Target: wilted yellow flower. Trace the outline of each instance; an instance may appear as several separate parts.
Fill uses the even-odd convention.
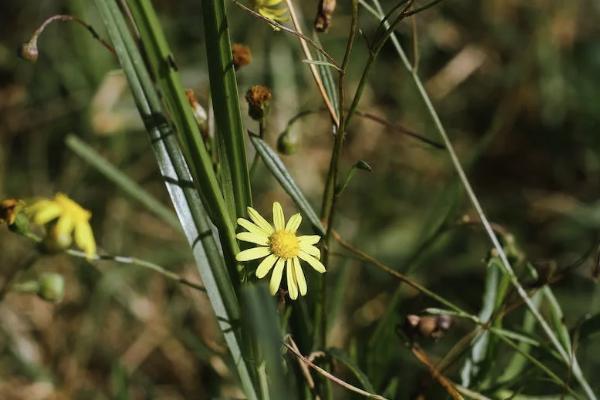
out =
[[[266,18],[279,22],[286,22],[287,20],[286,14],[288,10],[281,4],[283,0],[253,0],[253,6],[254,10]]]
[[[46,225],[52,222],[52,226],[49,227],[48,238],[59,247],[64,248],[70,246],[73,237],[77,246],[85,252],[88,257],[93,257],[96,253],[96,245],[93,233],[89,223],[91,217],[91,213],[62,193],[57,193],[53,199],[40,199],[35,201],[30,205],[25,208],[25,212],[35,224],[42,225]]]
[[[321,251],[313,245],[319,242],[320,236],[314,235],[297,236],[296,232],[302,220],[301,214],[294,214],[286,224],[284,214],[280,204],[276,201],[273,205],[273,225],[266,221],[255,209],[248,207],[248,213],[251,220],[241,218],[237,219],[238,224],[248,231],[239,233],[235,236],[240,240],[256,244],[259,246],[239,252],[235,258],[241,262],[264,258],[259,265],[255,273],[259,279],[265,277],[273,267],[273,271],[270,280],[270,288],[271,294],[275,294],[280,286],[284,268],[286,269],[287,285],[290,298],[296,300],[299,294],[303,296],[307,293],[307,283],[302,269],[300,265],[300,259],[304,260],[319,273],[327,272],[324,266],[319,260]]]

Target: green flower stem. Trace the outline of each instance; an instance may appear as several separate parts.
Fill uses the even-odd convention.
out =
[[[499,255],[504,269],[516,291],[540,325],[552,344],[559,353],[566,364],[571,367],[574,375],[584,390],[589,399],[595,400],[596,396],[581,371],[575,357],[567,352],[547,322],[536,307],[527,293],[520,283],[486,215],[469,181],[458,157],[433,104],[422,83],[418,74],[409,61],[403,49],[392,31],[390,35],[403,64],[409,73],[412,80],[433,121],[436,128],[446,147],[453,165],[466,192],[468,197],[473,205],[490,240]],[[372,0],[377,9],[374,15],[380,20],[384,17],[378,0]],[[384,24],[389,29],[389,23],[384,20]]]
[[[335,128],[335,137],[334,142],[327,180],[323,197],[321,220],[325,221],[326,231],[323,241],[323,261],[325,265],[329,265],[329,251],[336,207],[337,197],[335,188],[337,187],[341,155],[348,121],[344,114],[344,79],[346,70],[352,50],[354,41],[358,30],[358,0],[352,0],[352,18],[349,36],[342,64],[339,73],[338,88],[339,104],[338,111],[340,123],[338,128]],[[319,279],[320,291],[319,289],[320,297],[316,302],[314,313],[315,330],[314,345],[315,348],[322,348],[326,346],[327,326],[326,304],[327,294],[326,278],[324,275]]]

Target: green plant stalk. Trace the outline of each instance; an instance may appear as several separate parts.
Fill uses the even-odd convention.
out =
[[[177,230],[182,229],[175,213],[164,205],[153,196],[147,192],[144,188],[125,174],[104,158],[89,145],[74,135],[70,134],[66,138],[65,142],[68,147],[81,158],[127,194],[132,198],[139,202],[150,211]]]
[[[321,220],[325,221],[326,231],[323,241],[323,260],[325,265],[329,265],[329,251],[334,221],[337,200],[336,189],[338,182],[341,155],[348,120],[344,116],[344,79],[347,66],[349,62],[355,38],[358,31],[358,0],[352,0],[352,20],[348,39],[342,64],[339,72],[338,87],[338,112],[340,123],[338,129],[335,128],[335,137],[332,152],[327,180],[323,197]],[[315,303],[314,318],[316,330],[313,347],[317,348],[322,348],[326,346],[327,326],[327,316],[326,309],[327,291],[326,278],[324,275],[319,278],[319,297]]]
[[[257,399],[256,391],[240,346],[240,334],[237,324],[240,317],[239,303],[227,272],[197,191],[188,185],[192,179],[187,165],[172,131],[171,125],[167,123],[161,111],[161,103],[139,52],[115,1],[97,0],[96,4],[116,50],[120,62],[127,76],[132,92],[140,113],[147,127],[161,171],[165,177],[167,188],[191,247],[208,296],[230,351],[246,396],[252,400]]]
[[[238,244],[235,238],[235,219],[228,209],[219,186],[213,167],[211,158],[207,151],[200,132],[187,99],[184,93],[184,89],[171,52],[155,11],[150,0],[129,0],[130,7],[152,70],[165,97],[177,130],[180,141],[184,148],[184,153],[198,184],[198,189],[211,218],[219,229],[228,259],[228,265],[235,265],[234,257],[239,250]],[[230,268],[232,275],[235,268]]]
[[[207,62],[208,62],[211,91],[218,132],[222,136],[231,173],[231,179],[237,217],[244,217],[246,213],[246,207],[252,205],[251,193],[244,141],[246,134],[242,122],[239,103],[238,90],[233,61],[224,0],[205,1],[201,2],[205,32]]]
[[[438,132],[446,147],[453,165],[466,192],[468,197],[476,211],[487,234],[502,262],[503,267],[511,282],[529,310],[534,316],[553,345],[568,366],[573,366],[572,372],[584,390],[589,399],[596,400],[596,397],[580,369],[574,358],[567,353],[545,319],[538,310],[525,290],[520,283],[498,239],[489,222],[465,172],[441,121],[417,73],[413,68],[398,40],[392,32],[391,37],[398,53],[430,115]],[[372,0],[378,9],[377,18],[382,19],[381,7],[378,0]]]

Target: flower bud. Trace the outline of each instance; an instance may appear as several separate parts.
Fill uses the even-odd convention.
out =
[[[58,303],[63,300],[64,294],[65,283],[63,276],[57,273],[44,273],[38,278],[38,282],[39,286],[37,294],[40,298],[49,302]]]
[[[278,137],[277,144],[277,148],[280,153],[286,155],[290,155],[294,154],[297,150],[298,142],[299,142],[297,134],[293,133],[292,131],[286,130]]]
[[[247,92],[245,97],[249,107],[248,113],[251,118],[257,121],[261,120],[265,117],[268,112],[270,100],[271,100],[272,94],[269,88],[261,85],[255,85],[250,88]]]
[[[19,56],[25,60],[35,63],[39,56],[39,51],[37,45],[37,37],[34,36],[30,41],[23,44],[19,50]]]

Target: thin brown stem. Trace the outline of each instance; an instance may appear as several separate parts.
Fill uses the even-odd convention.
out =
[[[332,120],[336,126],[339,126],[340,122],[335,109],[330,98],[328,96],[322,81],[317,68],[315,64],[309,63],[309,67],[314,80]],[[286,0],[291,19],[296,30],[300,34],[299,39],[302,48],[306,58],[311,61],[314,61],[306,40],[304,38],[300,24],[293,5],[292,0]]]
[[[304,356],[297,350],[297,346],[292,346],[291,343],[294,343],[289,335],[287,339],[289,343],[284,343],[284,346],[306,365],[312,368],[317,372],[327,379],[352,392],[359,394],[368,398],[380,400],[387,400],[385,397],[375,394],[366,391],[348,383],[325,370],[320,367]]]

